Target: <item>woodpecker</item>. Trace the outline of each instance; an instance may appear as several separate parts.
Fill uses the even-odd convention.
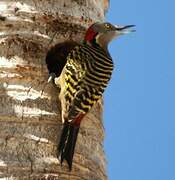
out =
[[[72,41],[68,41],[57,45],[50,50],[46,58],[46,61],[50,76],[49,80],[52,79],[56,85],[60,86],[61,90],[59,95],[60,103],[61,101],[63,127],[60,139],[58,146],[58,158],[62,164],[65,159],[68,164],[70,171],[72,168],[72,164],[75,146],[81,122],[85,116],[94,105],[101,97],[110,80],[113,69],[113,62],[108,50],[108,44],[115,38],[123,34],[135,31],[131,28],[135,25],[119,26],[115,26],[108,22],[102,23],[97,22],[90,26],[86,32],[84,39],[82,43]]]

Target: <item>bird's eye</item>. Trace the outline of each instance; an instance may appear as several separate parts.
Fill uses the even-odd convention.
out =
[[[108,30],[110,27],[110,25],[109,24],[105,24],[105,26]]]

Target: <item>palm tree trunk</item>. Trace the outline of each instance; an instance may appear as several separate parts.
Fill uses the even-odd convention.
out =
[[[76,180],[80,179],[95,180],[106,180],[105,167],[105,159],[103,149],[103,143],[104,131],[102,123],[102,106],[99,102],[88,115],[82,124],[76,148],[72,172],[68,171],[65,163],[61,168],[56,157],[56,146],[58,142],[61,127],[60,110],[60,105],[58,101],[58,90],[52,85],[46,85],[48,72],[46,67],[45,60],[46,55],[51,46],[57,43],[63,42],[70,39],[80,41],[82,38],[86,29],[92,22],[104,20],[104,14],[108,5],[108,0],[29,0],[2,0],[0,3],[0,178],[29,179],[58,179],[62,180],[67,179]]]

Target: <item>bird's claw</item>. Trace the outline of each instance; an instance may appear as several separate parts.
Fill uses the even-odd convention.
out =
[[[55,80],[56,74],[54,73],[50,73],[48,79],[48,83],[53,82],[54,84],[54,78]]]

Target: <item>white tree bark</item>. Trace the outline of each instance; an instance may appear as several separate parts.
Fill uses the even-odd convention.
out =
[[[108,6],[108,0],[0,0],[0,178],[25,179],[58,179],[62,180],[67,179],[76,180],[80,179],[95,180],[106,180],[105,167],[105,159],[103,149],[103,143],[104,131],[102,123],[102,105],[98,103],[87,116],[82,124],[75,151],[72,172],[68,171],[66,163],[61,168],[56,157],[56,146],[58,142],[61,127],[60,110],[60,106],[58,100],[58,90],[52,85],[48,85],[44,88],[47,81],[48,74],[45,62],[46,55],[51,46],[57,43],[63,42],[70,39],[78,41],[82,40],[85,31],[88,26],[94,22],[104,20],[104,13]],[[53,41],[50,40],[54,37]]]

